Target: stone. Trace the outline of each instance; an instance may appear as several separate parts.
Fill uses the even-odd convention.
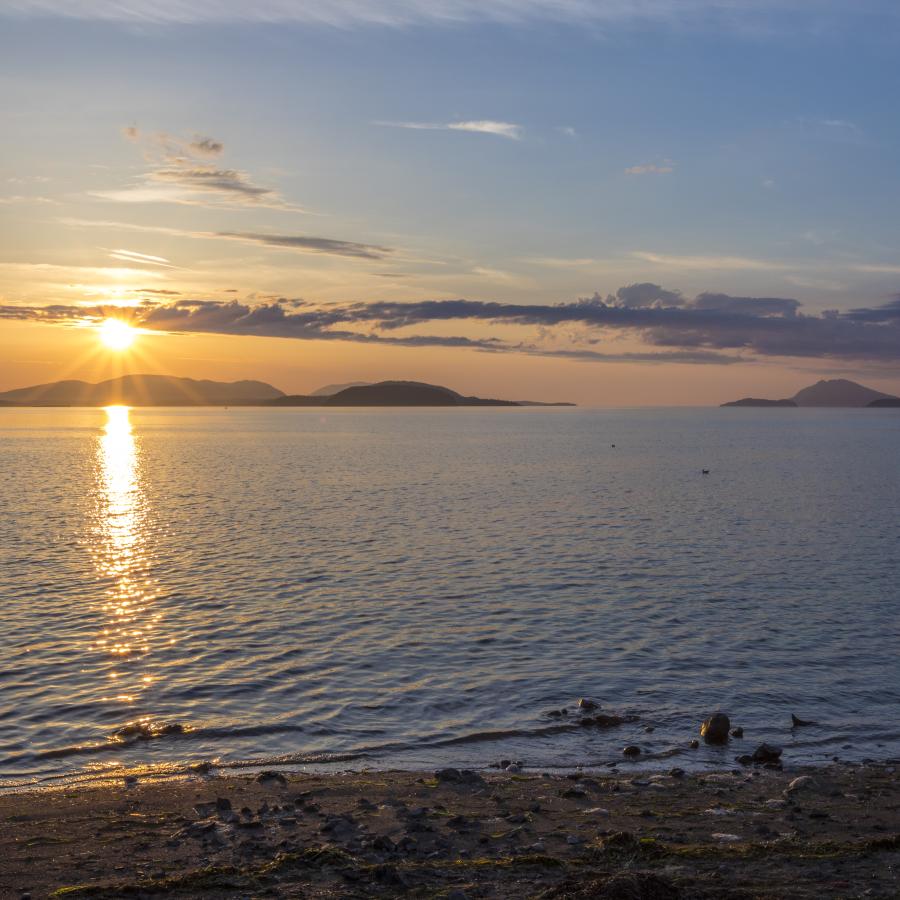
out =
[[[775,763],[779,762],[783,751],[780,747],[763,743],[756,749],[752,755],[752,761],[756,763]]]
[[[792,796],[803,793],[818,793],[823,794],[828,793],[828,789],[811,776],[800,776],[791,781],[784,791],[784,796]]]
[[[733,738],[739,739],[744,737],[744,731],[742,727],[737,727],[732,729],[730,733]]]
[[[275,771],[262,771],[257,776],[255,780],[261,784],[276,782],[282,785],[286,785],[287,781],[284,775]]]
[[[690,740],[689,745],[690,749],[698,749],[699,747],[699,741],[695,739],[691,739],[693,740]]]
[[[793,728],[800,727],[805,727],[814,725],[818,723],[812,721],[804,720],[800,718],[793,714],[791,714],[791,722]]]
[[[578,707],[586,711],[592,711],[597,709],[599,705],[594,701],[590,699],[586,698],[581,698],[578,702]]]
[[[634,758],[640,756],[641,752],[640,746],[633,745],[629,745],[622,749],[623,755],[630,758]]]
[[[727,715],[721,712],[716,712],[702,723],[700,729],[700,735],[707,743],[714,744],[725,744],[728,740],[730,727],[731,723]]]

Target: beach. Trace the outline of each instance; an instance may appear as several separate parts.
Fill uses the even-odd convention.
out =
[[[298,897],[601,898],[672,900],[679,898],[896,897],[900,891],[900,787],[893,764],[872,763],[809,769],[746,768],[704,773],[623,771],[577,771],[566,774],[445,769],[434,772],[362,771],[322,775],[269,771],[220,777],[214,767],[201,766],[187,776],[157,780],[147,772],[98,785],[12,792],[0,796],[0,896],[13,898],[224,897]]]

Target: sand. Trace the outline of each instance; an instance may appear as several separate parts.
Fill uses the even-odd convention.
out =
[[[876,764],[801,771],[754,769],[707,774],[586,773],[575,775],[484,773],[468,776],[376,771],[336,774],[286,774],[257,780],[255,775],[217,775],[216,770],[178,780],[136,782],[0,795],[0,897],[89,897],[283,897],[608,898],[671,900],[677,898],[900,897],[900,789],[892,766]]]

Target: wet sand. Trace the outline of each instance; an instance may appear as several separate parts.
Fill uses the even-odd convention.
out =
[[[225,897],[346,898],[392,896],[462,898],[606,898],[610,900],[673,900],[677,898],[900,897],[900,789],[893,766],[869,765],[786,771],[755,769],[706,774],[587,773],[580,775],[506,774],[375,772],[335,774],[217,777],[215,770],[187,779],[25,792],[0,795],[0,897],[9,898]]]

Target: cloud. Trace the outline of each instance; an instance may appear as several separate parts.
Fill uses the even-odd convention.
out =
[[[788,298],[738,297],[720,293],[703,293],[692,299],[648,282],[621,287],[615,294],[556,304],[519,304],[470,300],[378,301],[321,307],[299,300],[276,299],[260,305],[229,301],[179,299],[165,302],[148,298],[128,312],[141,327],[168,331],[280,337],[304,340],[334,340],[402,346],[467,348],[498,353],[516,353],[595,361],[672,362],[722,365],[773,357],[891,363],[900,362],[900,296],[881,306],[805,315],[798,301]],[[449,336],[426,334],[397,334],[401,329],[451,321],[537,326],[542,338],[536,343],[512,342],[494,337]],[[0,317],[63,322],[105,317],[109,308],[7,306],[0,308]],[[599,343],[623,335],[645,344],[647,351],[620,353],[605,351]],[[582,346],[558,346],[567,333],[559,328],[575,324],[590,330],[576,342]]]
[[[109,257],[131,263],[140,263],[168,268],[178,268],[171,264],[169,260],[165,258],[122,249],[114,249],[109,252]]]
[[[669,174],[673,172],[674,168],[672,164],[665,164],[661,165],[651,164],[643,164],[629,167],[624,170],[624,174],[631,175],[662,174]]]
[[[224,168],[213,165],[208,160],[225,152],[223,143],[211,137],[196,135],[189,140],[163,132],[147,133],[132,125],[122,129],[123,136],[133,143],[141,145],[150,168],[137,182],[122,189],[93,192],[94,196],[110,201],[135,203],[162,202],[208,206],[236,205],[296,209],[285,202],[274,189],[255,184],[247,173],[231,168]]]
[[[888,17],[896,13],[889,0],[691,0],[365,0],[254,0],[218,0],[214,2],[186,2],[182,0],[3,0],[6,14],[92,19],[135,24],[262,23],[298,23],[344,27],[360,26],[402,27],[425,24],[450,26],[470,22],[494,22],[509,25],[549,22],[597,26],[659,24],[673,28],[694,27],[719,27],[741,29],[767,27],[774,18],[785,28],[819,30],[829,22],[879,12]]]
[[[189,144],[190,149],[198,156],[213,157],[221,155],[224,149],[223,144],[210,137],[196,136],[194,140]]]
[[[48,205],[57,205],[58,201],[52,198],[36,195],[10,195],[6,196],[0,196],[0,205],[6,205],[34,203]]]
[[[447,123],[438,123],[399,121],[379,121],[374,123],[381,126],[415,130],[460,131],[485,134],[502,137],[513,140],[521,139],[523,130],[520,125],[503,121],[489,120],[470,120]]]
[[[383,259],[392,252],[390,248],[322,237],[299,236],[244,232],[214,232],[210,236],[238,240],[250,243],[256,243],[272,247],[367,259]]]
[[[683,297],[679,291],[673,291],[665,290],[658,285],[650,283],[637,283],[619,288],[616,294],[616,299],[619,305],[629,308],[664,307],[682,306],[685,302]]]
[[[670,268],[706,271],[707,270],[762,270],[766,271],[787,268],[783,265],[772,261],[732,256],[702,256],[663,254],[646,251],[633,251],[630,255],[636,259]]]
[[[383,259],[395,252],[392,248],[320,236],[272,234],[259,232],[223,232],[191,231],[164,226],[141,225],[132,223],[74,218],[59,218],[59,223],[77,228],[94,227],[120,229],[145,233],[160,234],[172,237],[209,240],[230,240],[280,249],[364,259]]]

